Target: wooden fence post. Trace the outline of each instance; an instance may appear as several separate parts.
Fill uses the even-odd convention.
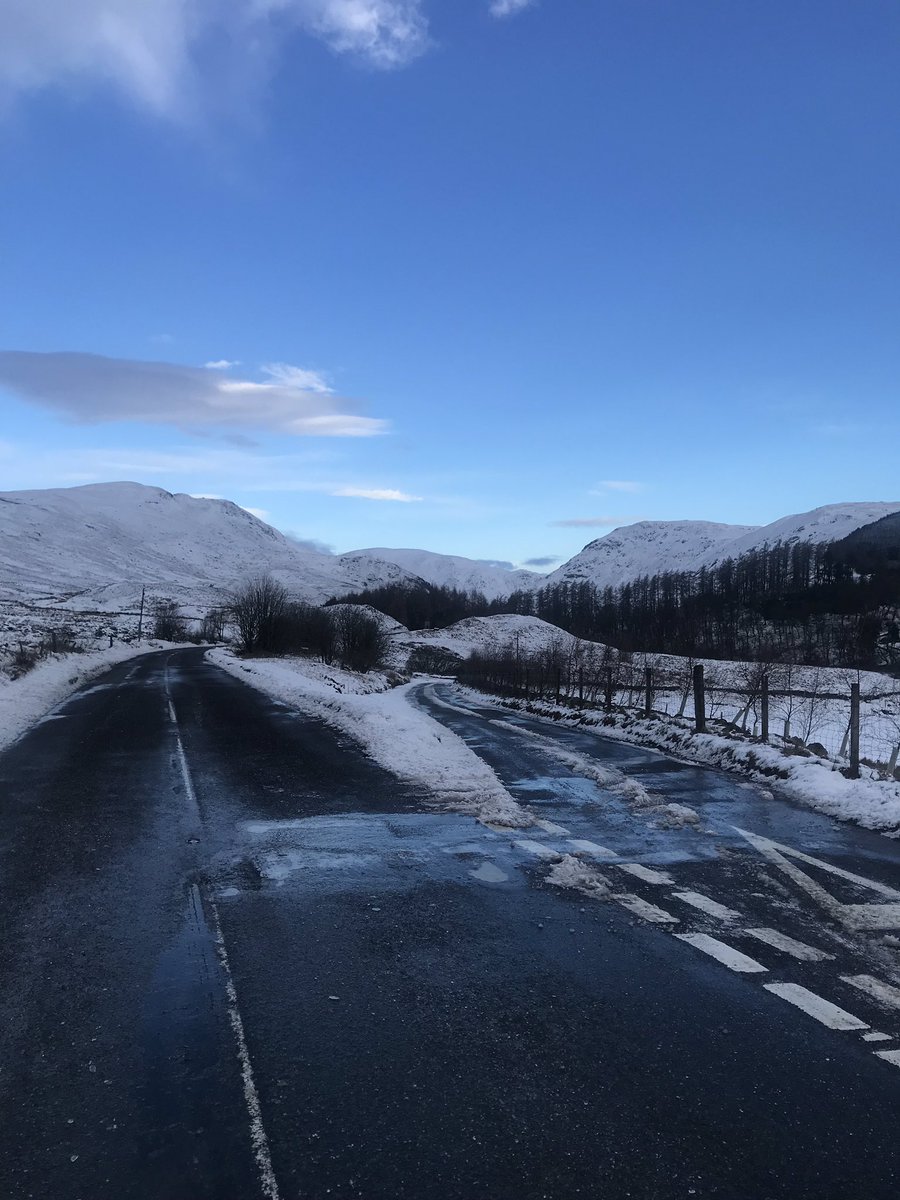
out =
[[[644,715],[646,719],[649,719],[652,713],[653,687],[653,668],[648,666],[645,669],[645,694]]]
[[[706,733],[706,714],[704,668],[703,664],[696,664],[693,670],[694,703],[695,713],[695,731],[699,733]]]
[[[761,740],[766,744],[769,740],[769,675],[767,673],[763,675],[761,683]]]
[[[858,682],[851,684],[850,719],[850,777],[856,779],[860,774],[860,686]]]

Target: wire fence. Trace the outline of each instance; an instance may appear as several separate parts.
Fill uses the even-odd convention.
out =
[[[870,673],[782,665],[701,663],[664,656],[643,656],[638,661],[621,656],[602,664],[503,653],[490,655],[473,654],[460,671],[459,678],[483,689],[524,700],[549,700],[566,707],[632,711],[650,718],[666,718],[692,725],[694,729],[750,738],[777,746],[806,750],[845,765],[852,776],[863,764],[888,777],[900,777],[900,682]]]

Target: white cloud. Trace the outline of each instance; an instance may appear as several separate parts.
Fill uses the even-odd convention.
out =
[[[223,96],[238,80],[267,72],[278,46],[298,30],[324,42],[337,53],[348,54],[381,69],[399,68],[423,52],[429,43],[422,0],[0,0],[0,101],[52,86],[81,87],[85,82],[111,85],[154,113],[180,119],[186,117],[209,84],[208,71],[217,58]]]
[[[377,501],[399,502],[406,503],[422,501],[422,497],[413,495],[394,489],[371,489],[349,486],[343,486],[333,490],[330,494],[336,497],[349,497]]]
[[[515,15],[523,11],[527,8],[532,7],[536,0],[492,0],[489,9],[492,16],[499,18],[503,18]]]
[[[596,495],[600,495],[608,491],[612,491],[622,493],[636,493],[640,492],[645,488],[642,482],[631,480],[602,480],[596,489],[591,489],[589,494]]]
[[[282,364],[268,368],[269,383],[223,377],[215,371],[169,363],[114,359],[92,354],[0,351],[0,387],[4,386],[25,401],[52,410],[80,423],[123,421],[170,425],[192,432],[232,433],[236,430],[262,430],[300,436],[337,437],[369,437],[384,433],[387,422],[358,414],[353,403],[334,395],[316,373]]]
[[[261,508],[242,505],[239,505],[242,509],[260,520],[268,523],[270,515],[269,511]]]
[[[558,527],[587,527],[610,528],[633,523],[645,519],[642,515],[626,514],[613,516],[607,515],[573,518],[554,521],[549,524]]]
[[[204,367],[209,370],[229,370],[241,364],[239,360],[234,360],[221,359],[204,363]]]

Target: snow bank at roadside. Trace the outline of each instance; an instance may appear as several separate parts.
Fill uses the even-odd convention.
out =
[[[360,675],[305,659],[239,659],[227,650],[216,649],[206,652],[211,662],[269,695],[313,717],[323,720],[359,743],[368,755],[388,771],[429,791],[436,800],[493,826],[528,827],[534,820],[505,789],[493,771],[458,736],[409,703],[407,694],[413,683],[391,689],[388,676],[375,673]]]
[[[138,646],[122,644],[96,651],[56,655],[42,661],[30,671],[14,680],[0,675],[0,751],[17,740],[33,725],[84,684],[119,663],[156,650],[174,648],[173,644],[151,641]]]
[[[506,701],[468,689],[463,689],[474,699],[510,709],[526,711],[586,730],[595,731],[598,736],[659,749],[683,761],[706,764],[747,775],[757,782],[776,787],[780,793],[799,803],[838,819],[853,822],[863,827],[892,834],[900,832],[900,784],[866,775],[857,780],[848,779],[827,760],[787,755],[774,747],[749,741],[741,741],[716,734],[696,734],[687,723],[674,720],[646,719],[616,713],[610,715],[564,709],[550,703]]]

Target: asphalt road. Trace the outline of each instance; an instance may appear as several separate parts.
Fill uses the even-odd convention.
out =
[[[874,1200],[900,1191],[900,1068],[885,1055],[900,1047],[900,994],[885,990],[900,964],[900,846],[795,808],[734,778],[462,700],[448,685],[423,685],[416,701],[466,740],[543,823],[527,831],[502,832],[436,809],[329,729],[269,700],[204,661],[201,651],[175,651],[132,661],[77,695],[0,758],[0,1197],[63,1200],[300,1200],[539,1200],[703,1197]],[[594,896],[547,882],[559,855],[574,853],[606,882]]]

